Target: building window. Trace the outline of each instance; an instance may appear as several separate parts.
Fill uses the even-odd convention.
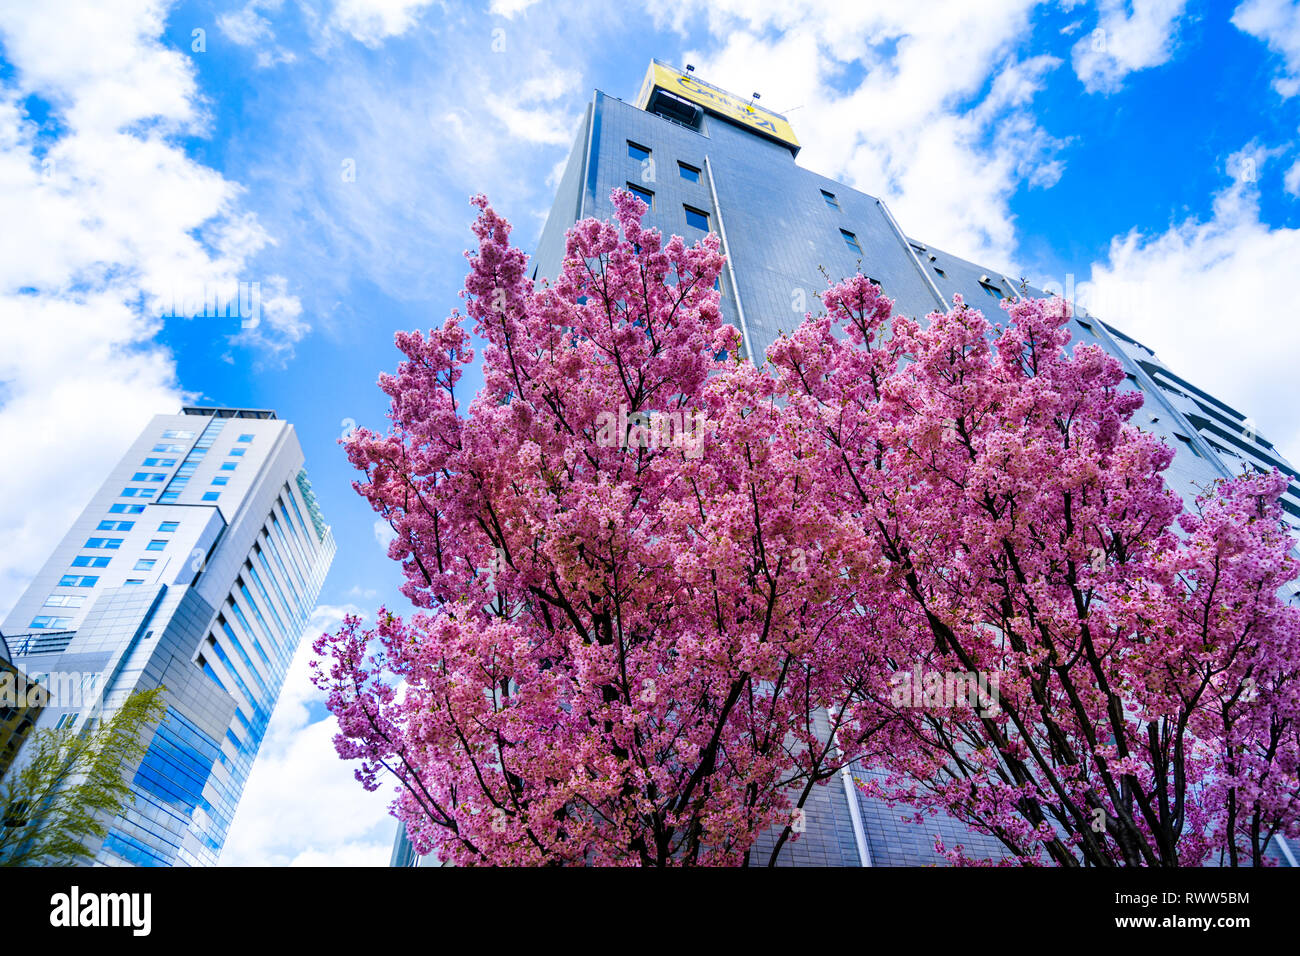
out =
[[[139,559],[133,568],[133,570],[150,570],[156,565],[156,559]]]
[[[109,507],[109,513],[116,514],[137,514],[142,513],[144,509],[144,505],[128,504],[115,504]]]
[[[195,433],[191,431],[173,429],[164,431],[161,437],[168,439],[192,439]]]
[[[1198,458],[1203,457],[1201,453],[1199,452],[1190,438],[1179,433],[1174,433],[1176,438],[1189,450],[1192,455]]]
[[[71,564],[72,567],[83,567],[100,568],[107,567],[111,561],[111,557],[95,557],[82,555],[74,558]]]
[[[651,157],[651,150],[629,140],[627,143],[629,157],[639,162],[643,162]]]
[[[60,629],[68,627],[72,621],[71,617],[38,616],[33,619],[30,625],[31,628],[54,629]]]
[[[650,209],[654,209],[654,192],[627,182],[626,187],[632,194],[645,203]]]
[[[60,578],[57,586],[62,587],[92,587],[96,585],[99,579],[99,576],[65,575]]]
[[[146,546],[145,551],[162,551],[165,549],[167,542],[165,539],[152,539]]]
[[[124,521],[106,520],[100,522],[97,527],[97,530],[124,531],[128,531],[132,529],[134,525],[134,521]]]
[[[155,453],[161,453],[165,454],[172,453],[180,453],[184,451],[184,446],[175,444],[157,444],[151,449]]]
[[[158,458],[150,458],[143,459],[142,467],[151,467],[168,468],[173,467],[176,463],[176,459]]]
[[[138,472],[133,475],[131,480],[147,482],[161,482],[166,479],[166,475],[160,473]]]
[[[679,161],[678,164],[681,177],[691,182],[696,183],[700,183],[701,170],[688,164]]]
[[[704,212],[689,206],[684,206],[685,216],[687,224],[701,230],[705,231],[709,231],[709,219],[708,214]]]
[[[119,549],[122,543],[123,539],[119,538],[101,538],[96,537],[88,539],[83,547],[95,549]]]
[[[825,190],[821,190],[821,194],[825,202],[828,206],[837,209],[841,208],[835,195]]]
[[[981,282],[980,284],[982,289],[991,297],[1000,300],[1004,298],[1002,291],[997,287],[990,283]]]
[[[163,521],[157,529],[160,532],[174,532],[179,526],[179,521]]]
[[[933,270],[941,277],[946,278],[946,274],[943,269],[936,266]]]
[[[853,251],[860,256],[863,252],[855,234],[847,230],[841,229],[840,232],[847,246]]]
[[[254,435],[250,434],[242,434],[238,437],[237,441],[241,443],[251,443],[254,439]]]
[[[45,607],[65,607],[78,608],[84,605],[85,596],[79,595],[56,594],[50,596],[44,604]]]
[[[244,456],[247,449],[238,448],[236,449],[231,449],[228,453],[229,456]]]
[[[130,497],[151,498],[154,496],[156,489],[127,487],[121,492],[120,497]]]
[[[127,579],[124,583],[125,585],[130,586],[140,585],[144,583],[144,579]]]
[[[212,480],[211,484],[215,486],[224,486],[228,485],[229,479],[228,477],[217,477]]]
[[[236,462],[224,462],[220,467],[220,471],[230,471],[232,472],[236,470],[238,463]]]
[[[166,491],[160,496],[159,501],[162,502],[172,502],[178,500],[179,496],[179,491],[172,490],[174,491]]]
[[[202,501],[207,502],[214,502],[219,500],[220,494],[219,492],[205,492],[202,496]]]

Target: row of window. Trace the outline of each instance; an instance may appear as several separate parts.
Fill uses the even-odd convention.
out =
[[[70,625],[72,618],[68,617],[38,616],[33,619],[30,626],[33,628],[52,629],[64,629]]]
[[[181,430],[167,430],[163,432],[161,437],[165,439],[181,439],[186,440],[193,439],[195,434],[193,431]],[[254,435],[250,434],[241,434],[237,441],[243,443],[251,443],[254,439]]]
[[[59,579],[57,586],[86,588],[95,587],[100,579],[98,575],[66,574]],[[125,539],[117,537],[89,537],[82,548],[93,550],[119,550]],[[101,569],[109,566],[112,556],[78,555],[71,563],[71,567]],[[45,607],[81,607],[84,603],[84,596],[55,594],[48,597]],[[96,531],[128,532],[134,528],[135,522],[130,520],[106,519],[97,524]],[[142,514],[145,505],[117,503],[110,506],[109,514]],[[32,627],[62,627],[72,619],[42,616],[33,620]],[[120,497],[152,498],[155,489],[129,487],[122,490]],[[132,481],[149,482],[162,482],[167,478],[165,474],[138,472],[133,475]],[[146,458],[142,466],[164,468],[174,466],[176,459]],[[162,434],[163,439],[193,439],[194,433],[190,431],[170,429]],[[157,533],[170,533],[179,529],[179,520],[161,521]],[[147,544],[145,550],[158,552],[166,549],[167,539],[155,538]],[[151,570],[156,564],[156,559],[139,559],[132,570]],[[157,445],[155,451],[183,451],[183,446],[167,446]],[[125,580],[126,585],[144,584],[142,577]],[[251,442],[253,435],[243,435],[240,440]]]
[[[241,780],[265,732],[272,695],[262,673],[277,681],[281,681],[308,613],[299,590],[307,586],[295,560],[308,567],[307,554],[300,545],[307,540],[302,515],[287,484],[278,503],[284,518],[282,523],[273,506],[263,530],[265,538],[255,544],[229,597],[229,604],[217,620],[196,661],[208,678],[230,694],[236,690],[242,697],[234,713],[243,733],[236,734],[233,724],[225,736],[235,752],[229,757],[223,747],[217,756]],[[273,573],[267,554],[273,559],[279,574]],[[242,663],[242,668],[232,659],[236,655]],[[261,661],[258,667],[250,651]]]
[[[629,140],[627,144],[629,157],[642,164],[643,169],[653,162],[652,157],[652,150]],[[698,184],[701,180],[701,170],[697,167],[679,160],[677,164],[680,177],[690,182]],[[649,180],[653,181],[652,175]]]
[[[642,165],[643,172],[642,183],[655,181],[653,174],[646,176],[644,170],[653,168],[652,149],[627,140],[628,156]],[[688,204],[683,204],[684,219],[687,225],[705,232],[709,231],[709,214]],[[629,191],[647,204],[650,210],[655,209],[655,194],[653,190],[629,181],[625,185]],[[677,165],[680,177],[690,182],[698,184],[701,180],[701,169],[678,160]]]
[[[204,456],[225,421],[220,419],[220,425],[206,427],[198,445],[187,456],[181,470],[193,462],[190,470],[197,466],[199,457]],[[71,573],[61,576],[56,586],[62,588],[94,588],[100,579],[98,575]],[[78,608],[84,606],[85,596],[54,593],[46,599],[45,607]],[[71,563],[72,568],[101,569],[110,566],[112,557],[100,555],[78,555]],[[125,539],[118,537],[97,536],[88,538],[83,548],[91,550],[119,550]],[[67,626],[74,618],[46,614],[35,617],[30,626],[35,628],[57,629]],[[125,532],[134,529],[135,521],[110,518],[100,521],[95,530]],[[115,503],[108,508],[111,515],[137,515],[144,513],[144,504]],[[152,498],[156,489],[131,486],[123,489],[120,498]],[[171,468],[177,459],[149,457],[141,463],[144,468]],[[155,483],[165,481],[168,475],[149,472],[136,472],[132,481]],[[195,437],[192,431],[169,429],[163,433],[162,439],[185,440]],[[186,446],[161,443],[152,448],[155,453],[182,453]],[[155,568],[157,559],[141,557],[132,568],[136,571],[148,571]],[[165,551],[169,538],[153,538],[146,545],[145,551]],[[173,533],[179,528],[179,521],[169,520],[159,523],[157,533]],[[239,462],[230,460],[221,465],[220,471],[234,472]],[[219,487],[229,484],[229,475],[213,478],[212,484]],[[228,456],[239,458],[245,456],[246,448],[231,448]],[[217,501],[221,492],[205,492],[202,501]],[[237,443],[250,444],[256,436],[242,433]],[[160,500],[174,500],[177,495],[169,486]],[[124,585],[142,585],[144,578],[127,578]]]
[[[204,429],[199,439],[189,452],[159,500],[161,502],[176,501],[225,426],[227,420],[214,418]],[[202,502],[212,503],[219,501],[221,492],[217,491],[206,491],[199,497]],[[223,487],[229,484],[229,476],[221,476],[211,479],[211,487]],[[234,472],[238,463],[227,461],[220,466],[221,471]],[[246,433],[239,436],[236,443],[247,444],[253,442],[254,436]],[[235,457],[243,456],[245,449],[231,449],[228,454]]]
[[[88,568],[101,569],[110,566],[111,558],[106,556],[96,556],[82,555],[73,559],[71,566],[75,568]],[[156,559],[138,559],[133,570],[149,570],[156,564]],[[150,551],[163,551],[167,542],[155,540],[150,542],[146,549]]]
[[[88,539],[83,547],[93,549],[119,549],[124,539],[118,538],[103,538],[93,537]],[[153,539],[145,550],[164,550],[166,539]],[[169,521],[162,524],[159,529],[160,532],[170,532],[175,530],[179,523],[175,521]],[[134,522],[116,522],[116,524],[125,525],[129,528]],[[115,522],[101,522],[101,526],[105,524],[114,524]]]
[[[709,214],[687,204],[683,204],[684,217],[687,225],[705,232],[709,231]],[[650,209],[654,210],[654,192],[636,185],[629,182],[626,186],[627,190],[647,204]]]
[[[840,232],[843,240],[848,248],[860,258],[863,254],[863,250],[856,234],[846,229],[841,228]],[[1006,297],[1000,288],[985,277],[980,280],[980,285],[984,292],[995,299],[1002,299]],[[841,209],[836,195],[822,188],[820,192],[825,204],[837,210]],[[937,265],[933,265],[934,270],[941,278],[946,278],[946,272]],[[925,248],[914,243],[910,243],[918,253],[925,253]],[[937,256],[930,254],[929,259],[932,264],[936,261]]]
[[[848,248],[860,258],[863,254],[862,248],[855,233],[846,229],[840,228],[840,235]],[[837,210],[841,209],[836,195],[822,188],[820,192],[826,205]]]
[[[848,248],[860,258],[863,254],[862,247],[855,233],[849,230],[841,228],[840,233],[843,240]],[[826,205],[837,210],[841,209],[836,195],[822,188],[820,192]]]

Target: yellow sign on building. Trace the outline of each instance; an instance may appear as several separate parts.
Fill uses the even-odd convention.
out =
[[[655,60],[647,72],[637,103],[638,108],[646,109],[653,91],[657,87],[699,106],[708,111],[759,131],[798,149],[798,142],[789,123],[777,114],[753,105],[746,100],[696,79],[689,74],[680,72]]]

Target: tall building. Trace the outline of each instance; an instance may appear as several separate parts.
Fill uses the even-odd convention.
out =
[[[917,317],[951,308],[954,294],[987,312],[1018,296],[1045,297],[1046,292],[1015,280],[997,269],[968,262],[905,233],[882,200],[796,165],[800,146],[786,118],[758,106],[756,98],[737,96],[658,61],[653,61],[635,103],[596,91],[587,107],[533,260],[535,280],[557,276],[563,261],[566,229],[582,218],[613,219],[612,190],[629,189],[649,205],[643,224],[694,241],[710,231],[719,235],[728,263],[721,281],[723,318],[741,330],[745,353],[761,361],[771,343],[820,306],[814,294],[827,286],[823,271],[836,279],[861,272],[879,284],[898,312]],[[1166,479],[1186,499],[1215,479],[1239,473],[1244,463],[1269,471],[1276,466],[1293,477],[1281,504],[1289,520],[1300,529],[1300,481],[1297,472],[1257,430],[1249,418],[1167,369],[1147,347],[1078,308],[1070,330],[1075,341],[1098,344],[1123,363],[1130,387],[1146,393],[1138,424],[1163,436],[1177,451]],[[846,775],[835,785],[815,789],[805,835],[782,852],[787,865],[917,865],[943,862],[932,846],[936,831],[949,847],[961,842],[971,856],[1001,857],[1005,850],[995,839],[970,832],[955,820],[939,818],[920,825],[901,822],[902,811],[863,797]],[[395,864],[410,864],[409,843],[405,854],[395,854]],[[1294,866],[1289,847],[1280,856]]]
[[[289,666],[335,552],[334,540],[318,509],[294,427],[267,410],[185,407],[179,414],[156,416],[137,438],[0,626],[16,665],[50,690],[40,724],[76,728],[111,712],[133,691],[164,686],[167,710],[132,778],[135,802],[115,818],[94,859],[98,864],[159,866],[215,864]]]

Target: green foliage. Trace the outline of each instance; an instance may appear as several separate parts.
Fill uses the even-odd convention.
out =
[[[69,865],[87,862],[92,853],[88,843],[100,841],[107,833],[110,821],[127,804],[134,801],[129,772],[143,755],[147,746],[144,730],[158,721],[166,711],[162,688],[133,693],[112,717],[79,730],[50,728],[35,732],[25,744],[26,763],[10,771],[0,786],[0,866]]]

